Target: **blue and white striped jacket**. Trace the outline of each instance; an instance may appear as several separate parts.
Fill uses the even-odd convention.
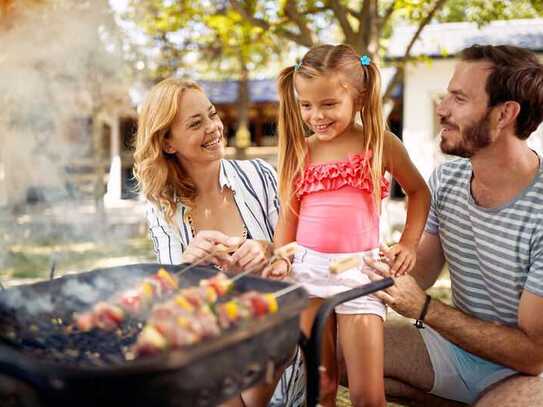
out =
[[[277,188],[277,178],[275,170],[271,165],[260,159],[252,160],[221,160],[219,181],[221,188],[226,186],[234,192],[234,198],[250,237],[250,239],[272,241],[275,228],[278,219],[279,203]],[[182,253],[192,238],[192,232],[186,216],[188,207],[179,204],[175,218],[178,227],[175,231],[166,221],[163,213],[156,205],[148,203],[146,209],[150,235],[158,262],[162,264],[180,264]]]

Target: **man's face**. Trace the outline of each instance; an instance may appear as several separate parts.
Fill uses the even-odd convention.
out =
[[[488,108],[488,96],[485,89],[487,78],[490,74],[491,64],[486,62],[460,62],[457,66],[448,87],[448,92],[437,108],[437,113],[440,119],[441,129],[440,135],[441,139],[440,146],[443,153],[465,157],[471,157],[478,151],[491,144],[493,131],[491,117],[492,108]]]

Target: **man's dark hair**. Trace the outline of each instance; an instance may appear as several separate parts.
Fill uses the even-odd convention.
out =
[[[463,50],[460,54],[460,59],[467,62],[487,61],[493,65],[492,71],[486,81],[486,91],[489,97],[489,107],[493,107],[507,101],[514,101],[520,104],[520,111],[516,121],[516,134],[521,139],[527,139],[543,120],[543,66],[538,60],[534,53],[523,48],[506,45],[493,46],[489,45],[474,45]]]

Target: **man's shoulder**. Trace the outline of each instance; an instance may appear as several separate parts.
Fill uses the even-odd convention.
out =
[[[447,161],[439,165],[436,170],[440,175],[446,177],[457,176],[462,174],[466,174],[471,172],[471,163],[469,159],[465,158],[456,158]]]
[[[472,170],[469,159],[461,158],[457,158],[445,162],[439,165],[433,172],[430,181],[431,186],[434,188],[440,188],[449,185],[457,185],[465,182],[465,180],[470,178]]]

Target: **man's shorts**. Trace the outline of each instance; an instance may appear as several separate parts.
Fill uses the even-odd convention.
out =
[[[437,396],[470,404],[477,400],[483,391],[491,385],[519,372],[481,358],[464,350],[447,340],[434,330],[426,325],[424,329],[419,330],[424,341],[432,363],[434,374],[434,384],[430,392]]]
[[[308,291],[310,298],[321,298],[325,299],[334,295],[371,282],[366,272],[372,269],[362,261],[362,265],[337,274],[330,273],[329,268],[331,262],[355,255],[361,258],[366,257],[378,258],[379,249],[366,252],[348,253],[324,253],[312,250],[299,245],[293,263],[293,279],[298,282]],[[373,295],[366,295],[339,305],[335,309],[337,314],[375,314],[385,320],[386,308],[382,301]]]

